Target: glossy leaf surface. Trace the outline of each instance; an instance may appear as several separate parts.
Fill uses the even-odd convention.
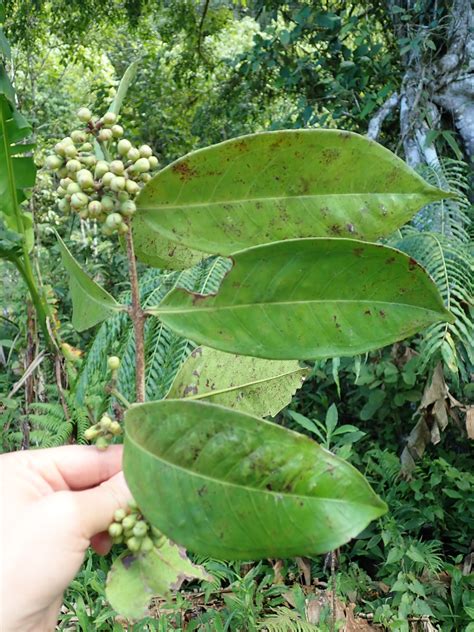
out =
[[[192,551],[220,559],[241,559],[276,558],[318,554],[337,548],[362,531],[370,521],[386,512],[386,506],[375,494],[363,476],[349,464],[324,449],[307,437],[249,415],[205,402],[179,400],[165,400],[132,406],[125,415],[126,425],[124,468],[126,479],[133,495],[144,514],[157,528]]]
[[[289,404],[296,390],[301,387],[309,369],[300,367],[297,361],[276,361],[221,352],[207,347],[198,347],[191,353],[178,372],[167,396],[168,399],[190,398],[194,400],[200,399],[232,408],[261,417],[274,416]]]
[[[63,263],[69,275],[69,284],[73,306],[72,324],[78,332],[89,328],[106,319],[118,310],[126,309],[126,307],[117,303],[113,297],[86,274],[72,255],[58,234],[56,232],[56,236],[62,257]]]
[[[170,598],[173,590],[177,592],[184,580],[196,579],[208,581],[212,579],[203,568],[194,564],[187,558],[185,550],[171,542],[165,538],[163,543],[149,552],[133,554],[129,551],[122,554],[115,560],[107,577],[106,592],[107,599],[116,611],[127,618],[138,619],[146,616],[149,603],[153,597]]]
[[[444,307],[440,294],[428,275],[413,259],[394,249],[355,240],[335,239],[305,239],[279,242],[242,251],[232,256],[235,265],[224,279],[217,295],[204,297],[181,290],[173,290],[159,306],[150,311],[158,315],[165,324],[181,335],[202,344],[225,351],[273,359],[308,359],[353,355],[375,349],[410,336],[435,322],[449,320],[453,317]]]
[[[412,217],[415,212],[425,204],[451,195],[428,184],[401,160],[381,145],[356,134],[334,130],[286,130],[245,136],[193,152],[166,167],[147,184],[137,200],[139,209],[137,214],[157,236],[208,253],[229,254],[237,250],[264,243],[302,237],[351,237],[367,240],[375,240],[394,231]],[[142,250],[140,235],[137,241],[137,253]]]

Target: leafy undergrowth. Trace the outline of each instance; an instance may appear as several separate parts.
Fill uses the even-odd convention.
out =
[[[474,584],[472,544],[470,540],[474,518],[474,477],[470,471],[470,454],[439,450],[431,456],[427,454],[418,464],[412,479],[408,481],[399,476],[400,462],[396,453],[376,447],[363,451],[364,440],[357,436],[360,446],[351,459],[367,476],[376,490],[389,505],[389,513],[373,524],[356,539],[332,555],[286,560],[268,560],[255,563],[227,563],[211,559],[195,558],[214,577],[213,582],[190,583],[169,602],[153,601],[148,617],[138,622],[129,622],[117,616],[107,603],[104,590],[106,573],[110,562],[90,553],[84,567],[67,592],[58,630],[163,631],[168,630],[214,632],[266,631],[273,632],[344,630],[348,632],[362,632],[366,630],[474,631]],[[332,412],[328,423],[334,424]]]

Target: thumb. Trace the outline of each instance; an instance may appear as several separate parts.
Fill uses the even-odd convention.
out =
[[[119,472],[109,479],[98,486],[90,489],[73,493],[74,500],[78,509],[78,513],[80,517],[80,523],[84,536],[89,539],[96,534],[106,530],[112,521],[114,513],[118,508],[126,508],[132,497],[124,478],[123,472]]]

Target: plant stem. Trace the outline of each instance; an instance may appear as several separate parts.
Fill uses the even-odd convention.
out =
[[[135,364],[136,370],[136,401],[140,403],[145,401],[145,361],[144,338],[144,324],[146,316],[141,306],[136,261],[134,251],[132,229],[129,221],[127,224],[129,229],[126,235],[126,246],[129,269],[129,274],[131,287],[132,303],[129,313],[133,323],[135,338],[135,352],[136,360]]]
[[[125,408],[130,408],[131,404],[117,389],[113,388],[112,390],[111,388],[110,394],[113,396],[125,406]]]
[[[47,317],[43,302],[38,291],[34,278],[28,251],[24,251],[23,260],[17,259],[14,261],[15,265],[23,278],[28,288],[35,309],[39,324],[47,345],[51,348],[52,344],[51,338],[46,321]]]

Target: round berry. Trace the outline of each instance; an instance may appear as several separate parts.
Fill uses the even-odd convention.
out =
[[[113,136],[111,130],[106,128],[105,129],[101,129],[98,134],[98,140],[102,142],[107,142],[111,140]]]
[[[127,158],[132,162],[136,162],[140,158],[140,154],[139,150],[133,147],[131,147],[127,154]]]
[[[109,443],[105,437],[100,436],[96,439],[95,444],[96,448],[100,450],[101,451],[103,451],[107,449],[109,445]]]
[[[137,521],[136,515],[132,514],[127,514],[124,518],[122,522],[123,528],[126,530],[130,529],[131,531],[135,525]]]
[[[45,162],[48,169],[55,170],[61,168],[63,164],[63,161],[59,156],[55,155],[51,155],[47,157]]]
[[[101,214],[103,210],[102,205],[99,201],[96,200],[89,203],[88,207],[89,215],[94,218],[97,218]]]
[[[133,528],[133,535],[138,538],[142,538],[143,537],[147,534],[148,530],[148,526],[145,521],[141,520],[137,522]]]
[[[158,158],[154,156],[150,156],[148,159],[152,170],[156,169],[159,165],[159,163]]]
[[[124,171],[124,165],[122,161],[120,160],[114,160],[109,164],[110,171],[116,175],[122,175]]]
[[[120,358],[116,356],[110,356],[107,361],[108,367],[111,370],[117,370],[120,366]]]
[[[112,181],[110,185],[110,187],[113,191],[117,192],[123,190],[124,190],[126,182],[124,177],[120,176],[116,176]]]
[[[75,159],[71,159],[66,163],[66,167],[69,172],[74,173],[75,173],[81,170],[82,166],[80,162],[79,161]]]
[[[116,123],[117,119],[117,115],[115,113],[111,112],[107,112],[102,118],[102,123],[107,126],[110,126]]]
[[[67,190],[67,194],[72,196],[73,194],[82,192],[81,191],[81,189],[79,185],[75,182],[72,182],[68,185]]]
[[[120,138],[124,133],[123,127],[119,125],[113,125],[111,129],[114,138]]]
[[[132,201],[129,200],[121,204],[120,211],[124,216],[129,217],[133,215],[136,211],[136,204]]]
[[[121,522],[125,518],[127,514],[125,510],[122,508],[118,508],[114,513],[114,520],[117,522]]]
[[[91,112],[88,108],[84,107],[82,109],[81,107],[77,113],[78,118],[82,121],[82,122],[87,123],[91,120],[92,116]]]
[[[115,522],[109,525],[108,532],[111,537],[116,538],[120,537],[122,535],[123,529],[122,525],[116,522]]]
[[[126,542],[127,546],[132,553],[138,552],[140,550],[141,546],[141,542],[137,538],[132,536],[132,537],[127,540]]]
[[[77,192],[79,193],[74,193],[71,198],[71,206],[75,208],[81,208],[87,205],[88,201],[88,196],[81,192]]]
[[[144,173],[149,171],[150,169],[150,164],[147,158],[141,158],[136,161],[135,166],[136,169],[138,173]]]
[[[154,547],[153,540],[149,537],[144,537],[141,543],[141,551],[146,552],[147,552],[151,551]]]
[[[106,187],[110,187],[112,182],[115,178],[116,176],[111,172],[109,171],[103,175],[102,178],[102,184]]]
[[[122,222],[122,218],[120,214],[118,213],[112,213],[107,217],[106,222],[106,226],[111,229],[116,229]]]
[[[119,154],[123,156],[127,154],[132,147],[132,145],[129,140],[123,139],[118,142],[117,146],[117,150]]]
[[[76,144],[82,144],[86,142],[87,138],[87,136],[83,131],[79,130],[74,130],[71,134],[72,141]]]
[[[113,211],[115,205],[113,200],[111,197],[105,196],[101,198],[101,204],[103,208],[103,210],[107,213],[109,213]]]
[[[140,186],[134,181],[129,179],[126,183],[126,190],[130,195],[134,195],[138,194],[140,190]]]
[[[109,166],[107,162],[103,160],[99,160],[96,164],[95,166],[95,170],[94,174],[96,179],[101,179],[109,170]]]
[[[152,148],[148,145],[143,145],[139,147],[139,152],[141,157],[148,158],[151,156],[152,156]]]

